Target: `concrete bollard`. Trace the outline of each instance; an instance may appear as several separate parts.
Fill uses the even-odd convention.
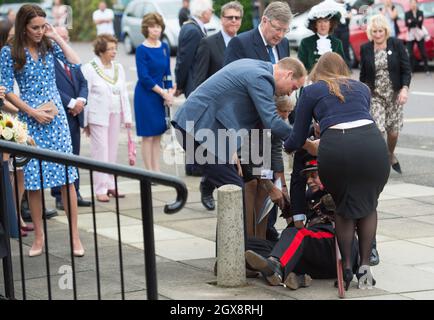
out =
[[[242,190],[239,186],[233,185],[224,185],[218,189],[217,243],[217,286],[232,287],[242,286],[246,284],[245,255],[243,210]]]

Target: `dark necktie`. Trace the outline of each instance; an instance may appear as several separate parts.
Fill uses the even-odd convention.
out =
[[[64,64],[64,68],[67,75],[72,82],[72,75],[70,70],[67,64]]]
[[[268,51],[270,60],[273,63],[271,64],[275,64],[276,63],[275,58],[272,47],[268,45],[266,46]]]

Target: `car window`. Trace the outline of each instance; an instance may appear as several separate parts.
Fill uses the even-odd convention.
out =
[[[173,1],[171,2],[164,2],[164,5],[160,5],[161,11],[163,15],[166,19],[177,19],[178,17],[179,10],[180,10],[182,5],[182,1]]]
[[[155,7],[152,3],[145,3],[144,6],[144,11],[143,9],[144,14],[146,14],[152,12],[157,12],[156,8]]]
[[[398,13],[398,19],[405,20],[405,12],[403,8],[400,4],[394,3],[395,7]],[[375,14],[379,14],[384,8],[384,6],[383,4],[379,4],[372,7],[372,11],[371,15]]]
[[[422,12],[423,11],[425,19],[426,18],[430,18],[434,17],[434,0],[433,2],[429,2],[421,3],[419,4],[419,8]]]

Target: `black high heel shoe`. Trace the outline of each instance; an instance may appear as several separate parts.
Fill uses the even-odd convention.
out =
[[[345,289],[347,292],[350,285],[354,275],[351,269],[344,269],[343,272],[343,278],[345,286]]]
[[[372,274],[368,265],[362,265],[356,274],[357,280],[358,278],[358,285],[359,289],[372,289],[372,287],[376,285],[376,280],[374,279]]]

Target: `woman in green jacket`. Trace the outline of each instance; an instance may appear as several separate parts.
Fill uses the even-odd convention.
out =
[[[343,15],[339,6],[331,6],[329,1],[325,7],[324,2],[311,8],[308,16],[307,27],[315,33],[315,34],[302,40],[298,52],[298,57],[303,63],[308,71],[309,73],[320,57],[327,52],[335,52],[344,57],[342,42],[332,34],[339,21]]]

